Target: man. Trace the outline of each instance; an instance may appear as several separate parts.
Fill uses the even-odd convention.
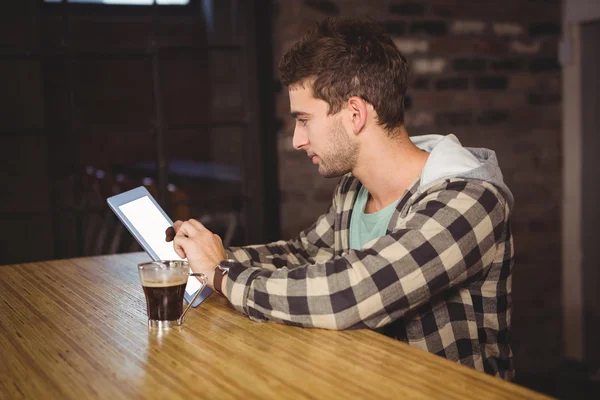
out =
[[[291,114],[296,120],[293,142],[294,148],[305,151],[324,177],[343,177],[336,188],[331,209],[294,240],[225,250],[219,238],[195,220],[176,223],[168,236],[180,256],[188,258],[192,270],[206,274],[213,287],[226,296],[236,309],[257,321],[269,320],[297,326],[336,329],[369,328],[441,356],[509,380],[514,374],[509,334],[511,311],[511,270],[513,263],[513,246],[509,218],[514,198],[504,183],[493,151],[462,147],[454,135],[429,135],[410,138],[404,127],[403,103],[407,83],[408,63],[387,35],[373,22],[328,18],[311,30],[285,54],[279,67],[283,83],[289,87]]]

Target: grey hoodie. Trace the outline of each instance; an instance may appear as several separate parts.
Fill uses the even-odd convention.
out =
[[[504,182],[502,173],[499,166],[495,152],[485,148],[477,148],[463,147],[454,134],[445,135],[430,134],[411,137],[412,142],[422,150],[431,153],[421,173],[421,188],[425,188],[436,180],[448,178],[460,178],[481,180],[486,181],[496,186],[503,195],[512,211],[514,203],[514,198],[511,192]]]

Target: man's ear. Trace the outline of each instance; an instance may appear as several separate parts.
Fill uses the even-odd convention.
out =
[[[365,126],[367,121],[368,103],[363,99],[357,96],[353,96],[348,99],[347,105],[347,110],[350,114],[351,119],[350,120],[353,133],[356,135],[360,134]]]

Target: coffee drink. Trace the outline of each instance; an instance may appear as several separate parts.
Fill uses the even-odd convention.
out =
[[[187,279],[176,282],[168,282],[170,283],[146,281],[143,285],[143,288],[146,298],[148,318],[154,320],[171,321],[176,320],[182,315],[183,309],[183,297],[187,281]]]
[[[138,272],[146,300],[148,320],[148,328],[160,330],[182,325],[185,316],[192,304],[199,296],[208,283],[208,279],[205,274],[191,272],[188,262],[184,260],[159,260],[138,264]],[[184,294],[190,276],[198,279],[202,284],[188,304],[184,310],[183,306]]]

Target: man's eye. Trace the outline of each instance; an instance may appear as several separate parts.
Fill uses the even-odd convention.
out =
[[[306,126],[307,122],[307,120],[305,119],[298,119],[298,122],[302,124],[304,126]]]

